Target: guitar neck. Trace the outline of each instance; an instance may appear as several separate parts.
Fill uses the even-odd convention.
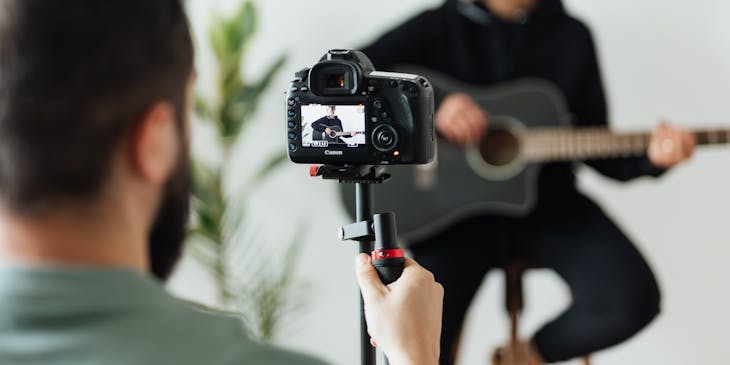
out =
[[[352,136],[352,134],[353,132],[333,132],[329,135],[332,137],[338,137],[342,136],[345,137]],[[357,134],[355,135],[360,135],[365,134],[365,132],[359,131],[353,133]]]
[[[530,162],[568,161],[613,158],[640,156],[646,153],[651,141],[651,133],[614,133],[605,128],[538,128],[531,129],[524,134],[522,152],[525,159]],[[730,143],[730,130],[722,129],[715,130],[698,130],[693,132],[698,145],[726,144]]]

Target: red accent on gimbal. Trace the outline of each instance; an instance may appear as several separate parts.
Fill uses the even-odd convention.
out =
[[[405,253],[403,249],[384,249],[382,250],[377,250],[373,251],[371,256],[373,260],[389,259],[396,258],[401,258],[405,257]]]

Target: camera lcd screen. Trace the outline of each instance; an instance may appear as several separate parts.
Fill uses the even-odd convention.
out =
[[[364,105],[332,105],[310,104],[301,106],[302,126],[302,147],[309,148],[348,147],[355,148],[366,145],[365,132],[366,118]]]

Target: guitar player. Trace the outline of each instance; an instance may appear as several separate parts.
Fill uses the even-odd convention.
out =
[[[332,105],[326,105],[327,115],[311,123],[311,126],[314,132],[313,135],[313,140],[322,141],[326,141],[329,143],[346,143],[341,138],[343,137],[338,135],[332,136],[332,132],[343,132],[343,127],[342,122],[336,114],[336,106]],[[354,137],[356,135],[353,131],[350,136]]]
[[[660,294],[654,274],[636,247],[599,207],[576,189],[573,163],[553,163],[545,166],[539,175],[537,205],[531,213],[521,219],[494,215],[469,217],[427,239],[411,244],[416,259],[434,273],[446,289],[442,341],[441,364],[454,364],[465,313],[489,269],[502,267],[508,258],[514,258],[556,271],[570,288],[573,300],[569,308],[536,332],[529,342],[519,345],[529,365],[563,361],[607,348],[628,339],[650,323],[659,312]],[[560,0],[447,0],[442,6],[422,13],[384,35],[364,50],[378,69],[389,70],[393,65],[411,64],[436,70],[468,84],[484,86],[524,77],[536,77],[553,82],[566,97],[574,124],[580,126],[606,126],[608,122],[607,107],[597,58],[590,31],[583,23],[567,14]],[[688,132],[663,124],[654,131],[646,156],[634,158],[583,161],[603,175],[622,181],[644,176],[657,176],[692,156],[695,144],[694,137]],[[443,95],[435,84],[437,99],[436,130],[445,142],[462,146],[474,145],[488,132],[489,110],[483,110],[466,94]]]

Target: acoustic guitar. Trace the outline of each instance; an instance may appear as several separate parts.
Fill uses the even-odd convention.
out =
[[[363,131],[355,131],[343,132],[341,127],[335,125],[333,126],[324,126],[329,129],[330,129],[330,133],[313,131],[315,140],[323,140],[328,137],[333,139],[339,137],[353,137],[357,135],[362,135],[366,133]]]
[[[343,132],[341,128],[338,126],[327,127],[330,129],[330,133],[327,135],[331,138],[342,137],[353,137],[357,135],[361,135],[366,133],[363,131],[359,131]]]
[[[475,147],[461,148],[442,140],[438,141],[436,159],[430,165],[412,166],[392,166],[388,168],[393,178],[376,188],[375,207],[378,211],[392,211],[397,213],[399,234],[407,241],[416,241],[430,236],[442,229],[467,217],[489,213],[507,216],[524,216],[532,210],[537,198],[537,177],[543,163],[638,156],[646,154],[651,138],[651,133],[615,133],[606,128],[577,128],[569,126],[570,118],[565,99],[558,88],[549,82],[538,79],[523,79],[485,88],[467,85],[442,74],[418,67],[406,67],[406,71],[425,76],[435,88],[447,94],[457,92],[468,93],[490,116],[490,126],[485,138]],[[703,130],[694,132],[698,145],[730,143],[730,130]],[[342,198],[348,211],[353,215],[355,208],[353,184],[341,184]]]

